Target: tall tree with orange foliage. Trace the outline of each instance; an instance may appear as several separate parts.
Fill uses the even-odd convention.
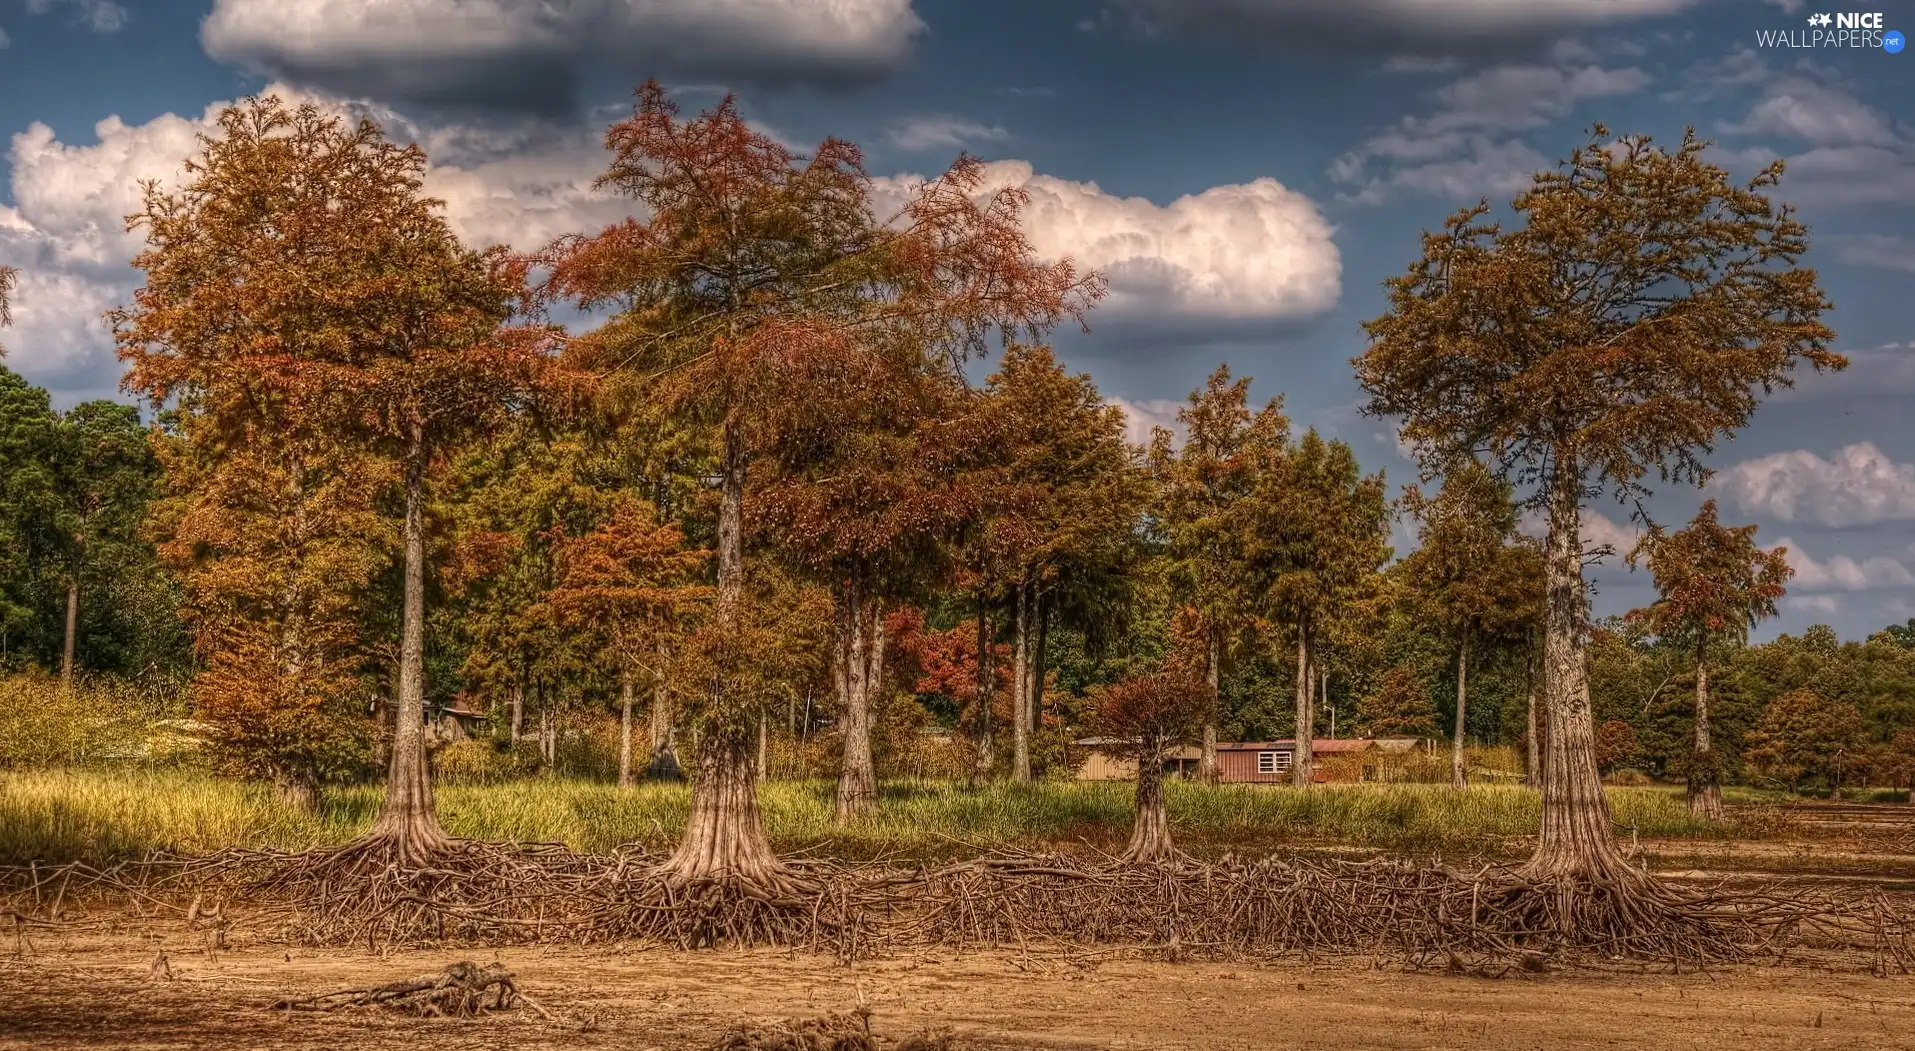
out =
[[[253,98],[227,109],[186,166],[187,183],[176,192],[147,184],[143,208],[128,224],[147,233],[147,248],[134,262],[147,276],[132,308],[114,312],[120,355],[130,365],[125,387],[161,404],[176,398],[206,422],[201,433],[226,471],[240,462],[225,456],[257,448],[274,449],[297,480],[315,450],[374,456],[395,465],[404,509],[400,547],[404,568],[396,711],[385,803],[372,831],[340,854],[371,866],[425,866],[453,845],[436,818],[423,737],[427,478],[436,453],[510,404],[534,384],[546,355],[540,329],[505,329],[525,271],[501,251],[483,255],[463,247],[420,186],[427,159],[417,147],[394,144],[371,121],[349,123],[306,104],[292,109],[276,98]]]
[[[860,357],[872,347],[914,347],[959,362],[983,349],[992,332],[1033,334],[1083,312],[1102,290],[1066,263],[1040,264],[1018,226],[1023,196],[1008,190],[980,200],[982,164],[964,157],[948,173],[917,188],[893,222],[873,216],[873,187],[856,146],[828,139],[805,159],[748,126],[733,99],[685,120],[660,86],[641,86],[634,114],[606,133],[613,164],[597,183],[645,204],[649,217],[553,244],[546,295],[587,308],[618,306],[618,314],[569,345],[575,361],[596,371],[637,376],[651,399],[710,429],[717,454],[718,509],[715,632],[742,624],[745,512],[751,462],[811,410],[815,381],[834,360],[846,363],[835,382],[856,383]],[[756,710],[715,689],[700,705],[693,810],[684,839],[664,871],[673,880],[775,880],[781,875],[756,812],[751,736]],[[722,665],[748,654],[740,639],[718,639],[700,649],[714,687],[735,679]]]
[[[677,631],[677,624],[711,589],[696,582],[709,553],[687,548],[682,531],[674,524],[660,522],[650,504],[629,496],[618,503],[607,520],[589,532],[576,537],[556,536],[559,582],[547,598],[563,621],[601,636],[619,674],[621,709],[618,786],[632,786],[632,723],[635,693],[641,677],[656,688],[668,672],[656,659],[662,639]]]
[[[1524,877],[1562,889],[1566,922],[1578,935],[1630,937],[1659,920],[1629,906],[1635,889],[1649,887],[1619,849],[1597,767],[1586,658],[1588,614],[1582,575],[1581,504],[1596,493],[1639,497],[1650,471],[1676,483],[1706,478],[1703,457],[1720,437],[1746,425],[1762,393],[1790,384],[1798,363],[1821,369],[1845,366],[1820,318],[1830,306],[1812,270],[1799,265],[1808,244],[1807,229],[1768,193],[1782,175],[1780,161],[1743,186],[1705,158],[1706,144],[1690,131],[1675,148],[1655,147],[1647,137],[1613,138],[1600,124],[1563,165],[1539,174],[1512,205],[1519,223],[1511,228],[1487,220],[1488,201],[1462,210],[1423,242],[1420,258],[1390,284],[1390,312],[1366,324],[1372,345],[1354,362],[1372,414],[1399,417],[1402,434],[1429,473],[1474,456],[1531,488],[1530,504],[1548,511],[1544,677],[1548,736],[1541,835]]]
[[[1709,657],[1712,644],[1743,645],[1755,624],[1774,615],[1793,571],[1786,561],[1786,549],[1762,550],[1754,541],[1757,526],[1727,527],[1720,525],[1714,500],[1707,500],[1688,526],[1671,534],[1653,527],[1628,557],[1632,566],[1646,561],[1660,596],[1654,603],[1627,615],[1665,640],[1685,647],[1693,655],[1695,676],[1694,749],[1688,765],[1688,803],[1693,814],[1718,821],[1723,815],[1720,785],[1720,763],[1712,748],[1709,715]]]

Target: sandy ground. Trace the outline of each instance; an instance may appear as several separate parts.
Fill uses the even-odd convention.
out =
[[[199,934],[126,931],[111,935],[14,939],[0,959],[0,1048],[233,1049],[596,1049],[706,1048],[740,1021],[797,1018],[867,1006],[877,1034],[890,1039],[947,1027],[966,1048],[1181,1049],[1558,1049],[1562,1048],[1915,1049],[1915,981],[1853,973],[1746,967],[1683,975],[1649,972],[1558,974],[1491,979],[1411,972],[1383,962],[1340,960],[1267,966],[1168,963],[1014,954],[954,954],[848,965],[782,953],[530,948],[474,953],[411,951],[385,956],[248,943],[211,953]],[[521,1011],[472,1020],[419,1020],[365,1011],[292,1015],[270,1009],[274,1000],[390,981],[433,971],[459,958],[505,963],[552,1019]],[[172,978],[154,976],[154,959],[164,951]]]

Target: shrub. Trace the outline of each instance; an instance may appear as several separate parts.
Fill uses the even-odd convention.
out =
[[[139,693],[117,680],[85,680],[69,685],[41,671],[0,678],[0,766],[19,768],[86,765],[104,761],[146,758],[153,719]]]

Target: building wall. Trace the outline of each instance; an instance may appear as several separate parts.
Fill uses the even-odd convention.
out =
[[[1278,760],[1280,767],[1275,773],[1258,773],[1260,751],[1252,750],[1220,749],[1218,753],[1220,780],[1227,782],[1256,783],[1290,783],[1292,775],[1289,766]],[[1284,749],[1273,749],[1279,753],[1288,756],[1289,752]]]

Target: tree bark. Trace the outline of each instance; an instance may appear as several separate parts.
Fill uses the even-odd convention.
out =
[[[1218,727],[1217,722],[1220,706],[1221,669],[1223,648],[1220,634],[1213,629],[1207,634],[1206,675],[1211,697],[1212,712],[1202,726],[1200,755],[1197,778],[1204,783],[1217,783],[1221,777],[1217,748],[1218,742]]]
[[[1014,600],[1013,709],[1013,779],[1025,783],[1031,780],[1030,739],[1032,716],[1029,673],[1031,626],[1030,589],[1028,579],[1022,579],[1016,587]]]
[[[1460,636],[1457,660],[1457,693],[1452,745],[1452,786],[1460,790],[1468,785],[1464,749],[1465,741],[1467,698],[1468,632],[1466,627]]]
[[[835,821],[848,822],[876,810],[878,798],[872,747],[873,696],[881,682],[884,644],[882,606],[856,575],[842,582],[836,596],[837,644],[833,672],[842,714],[843,753],[835,807]]]
[[[69,575],[67,586],[61,672],[62,683],[71,684],[74,672],[79,602],[79,581],[77,571]]]
[[[756,761],[756,772],[757,780],[761,783],[767,780],[769,775],[768,767],[769,751],[768,713],[761,711],[758,723]]]
[[[1310,685],[1311,652],[1307,621],[1300,621],[1297,627],[1296,678],[1295,695],[1296,711],[1295,716],[1296,724],[1292,770],[1293,787],[1304,788],[1311,786],[1313,773],[1313,700]]]
[[[1720,821],[1724,815],[1719,776],[1712,750],[1709,709],[1709,681],[1703,647],[1699,647],[1696,668],[1696,685],[1693,768],[1688,779],[1688,804],[1693,815],[1712,821]]]
[[[1154,747],[1140,748],[1139,755],[1133,832],[1123,857],[1124,861],[1135,863],[1155,863],[1171,860],[1177,856],[1168,825],[1164,780],[1164,748],[1161,742],[1150,742]]]
[[[510,724],[510,744],[517,745],[523,737],[524,695],[524,683],[522,677],[512,684],[509,694]]]
[[[1534,647],[1532,643],[1525,657],[1525,674],[1527,694],[1526,726],[1526,784],[1532,788],[1541,789],[1543,773],[1543,742],[1537,702]]]
[[[633,715],[635,687],[629,670],[621,674],[621,713],[617,786],[622,789],[633,787]]]
[[[1629,869],[1615,839],[1611,813],[1596,763],[1593,722],[1586,667],[1587,595],[1583,585],[1580,528],[1581,476],[1575,456],[1558,450],[1554,466],[1557,472],[1550,500],[1546,560],[1546,602],[1544,656],[1544,687],[1547,745],[1545,749],[1541,831],[1536,849],[1524,872],[1531,878],[1605,879]]]
[[[381,813],[369,836],[388,842],[402,865],[423,867],[452,844],[439,822],[426,756],[424,732],[424,562],[425,477],[428,453],[421,422],[411,423],[406,452],[404,486],[405,503],[402,626],[394,733],[386,790]]]
[[[729,878],[763,883],[781,870],[764,834],[757,803],[755,773],[746,719],[717,719],[697,729],[693,745],[695,757],[690,818],[678,848],[661,869],[667,879],[678,883]],[[720,496],[717,528],[718,568],[716,620],[721,631],[734,629],[739,622],[743,591],[742,525],[747,462],[743,436],[735,420],[727,419],[722,427],[720,465]],[[726,698],[712,698],[717,705],[726,704]]]
[[[994,696],[994,634],[990,629],[988,606],[981,589],[977,597],[978,611],[978,694],[975,706],[975,750],[973,780],[989,778],[995,764],[995,747],[992,711]]]
[[[1034,639],[1029,658],[1030,668],[1030,682],[1029,691],[1033,734],[1041,732],[1043,725],[1043,707],[1045,695],[1046,655],[1050,609],[1044,601],[1044,592],[1042,588],[1033,588],[1033,603]]]
[[[978,618],[978,690],[975,708],[975,745],[976,751],[973,773],[974,779],[984,779],[990,776],[995,764],[995,744],[992,711],[994,696],[994,634],[991,630],[988,604],[982,589],[977,594]]]
[[[654,780],[680,780],[684,775],[676,753],[671,701],[664,670],[670,658],[669,645],[662,632],[656,641],[658,670],[654,678],[653,698],[649,715],[649,747],[647,769],[647,777]]]

